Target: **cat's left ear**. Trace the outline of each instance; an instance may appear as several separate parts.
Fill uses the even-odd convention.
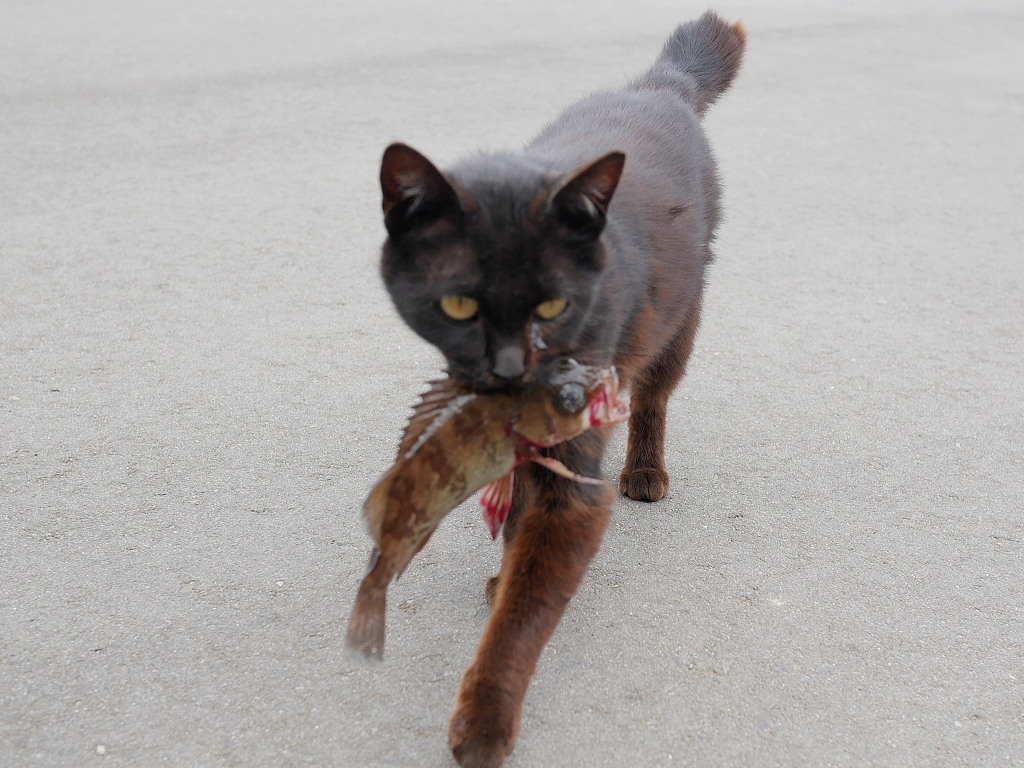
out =
[[[380,177],[383,199],[382,204],[386,227],[393,238],[444,218],[451,218],[461,210],[458,194],[445,176],[421,153],[405,144],[395,143],[387,147],[382,158]]]
[[[585,239],[597,238],[605,226],[608,207],[619,182],[625,161],[625,153],[614,151],[574,171],[551,196],[550,209],[558,222],[573,236]]]

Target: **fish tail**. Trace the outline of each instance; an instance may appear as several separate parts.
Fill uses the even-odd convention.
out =
[[[375,549],[371,557],[371,568],[364,578],[359,588],[347,630],[346,645],[351,652],[360,654],[365,658],[380,661],[383,657],[385,633],[386,593],[392,574],[380,554],[380,550]]]

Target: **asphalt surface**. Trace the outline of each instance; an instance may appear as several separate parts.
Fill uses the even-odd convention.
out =
[[[451,766],[444,733],[456,689],[487,619],[482,586],[501,558],[472,502],[455,511],[391,592],[388,658],[378,667],[355,666],[343,653],[344,624],[370,547],[358,514],[365,493],[390,461],[409,407],[441,359],[397,320],[375,272],[381,227],[376,175],[382,147],[400,138],[444,165],[469,151],[520,146],[570,99],[633,76],[648,65],[675,24],[706,9],[675,2],[356,3],[7,2],[0,11],[0,625],[0,766]],[[706,120],[724,177],[726,211],[696,353],[670,413],[668,460],[675,484],[667,500],[650,505],[620,499],[605,544],[546,653],[525,705],[522,739],[507,766],[1024,766],[1024,252],[1024,11],[1018,2],[742,2],[716,6],[751,31],[745,72]],[[618,475],[624,435],[619,433],[606,470]]]

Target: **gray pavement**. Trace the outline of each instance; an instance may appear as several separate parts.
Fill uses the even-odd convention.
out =
[[[472,502],[455,511],[392,592],[388,657],[380,667],[355,666],[342,653],[344,625],[369,547],[357,511],[369,487],[390,460],[408,409],[441,360],[397,321],[375,273],[381,228],[375,177],[382,147],[401,138],[444,164],[471,150],[519,146],[570,99],[640,72],[675,24],[705,10],[683,2],[483,3],[61,2],[5,2],[0,10],[0,605],[0,766],[452,766],[443,737],[454,694],[487,618],[481,589],[501,557]],[[547,651],[525,707],[523,736],[508,766],[1024,766],[1024,339],[1024,46],[1024,11],[1019,2],[743,2],[716,6],[751,29],[746,71],[706,121],[725,177],[727,210],[696,355],[672,406],[668,457],[676,483],[669,498],[652,506],[621,499],[604,547]],[[622,434],[606,467],[618,474]]]

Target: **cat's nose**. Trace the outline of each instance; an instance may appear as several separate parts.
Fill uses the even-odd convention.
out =
[[[524,351],[520,346],[511,345],[499,349],[494,356],[494,363],[492,371],[495,376],[507,380],[519,379],[525,372]]]

